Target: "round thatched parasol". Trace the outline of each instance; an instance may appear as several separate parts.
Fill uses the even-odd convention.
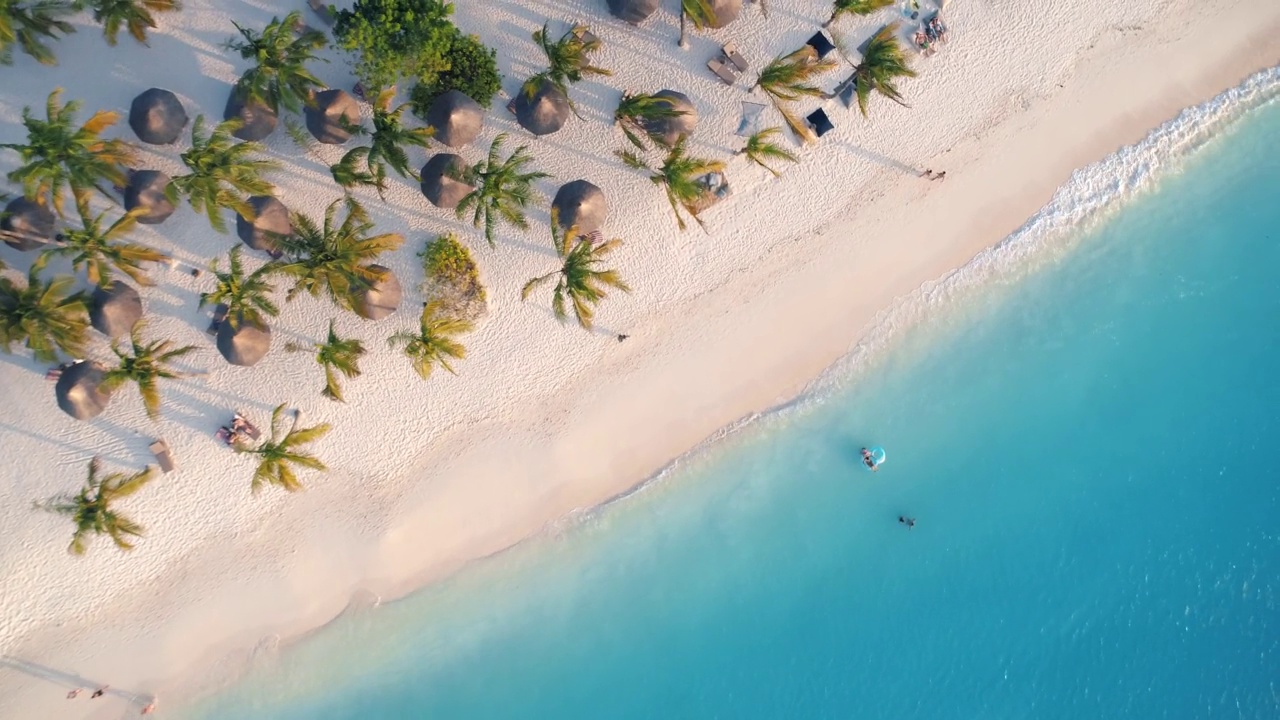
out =
[[[722,28],[737,19],[740,13],[742,6],[742,0],[708,0],[712,10],[715,20],[712,27],[717,28]]]
[[[241,366],[252,366],[261,360],[269,350],[271,341],[271,330],[267,324],[241,318],[238,327],[233,327],[229,317],[220,324],[216,338],[216,344],[219,351],[230,364]]]
[[[14,249],[25,252],[39,248],[53,241],[55,221],[54,215],[43,205],[20,196],[10,202],[0,214],[0,239]]]
[[[567,120],[572,110],[568,99],[562,91],[549,81],[543,80],[537,85],[535,93],[531,96],[522,88],[513,102],[514,110],[518,123],[527,130],[538,136],[550,134],[559,130]]]
[[[93,327],[108,337],[116,338],[128,335],[143,315],[143,305],[138,291],[130,285],[115,279],[108,286],[95,288],[90,300],[89,317]]]
[[[455,209],[460,201],[476,188],[459,179],[468,169],[466,164],[458,154],[440,153],[431,157],[423,167],[420,173],[422,192],[433,205],[443,209]]]
[[[343,144],[352,137],[351,129],[359,125],[360,113],[358,102],[351,94],[339,89],[330,89],[315,94],[312,104],[305,107],[304,112],[307,128],[319,142],[327,144]]]
[[[158,145],[166,145],[177,141],[188,122],[189,118],[179,99],[170,91],[158,88],[151,88],[136,97],[132,103],[128,120],[129,124],[139,139],[146,143]]]
[[[484,110],[478,103],[460,91],[450,90],[437,98],[429,108],[426,117],[427,125],[434,129],[434,139],[450,147],[460,147],[473,142],[482,130],[484,118]]]
[[[686,94],[669,90],[662,90],[654,94],[654,98],[663,98],[671,108],[682,113],[674,117],[666,118],[658,118],[650,122],[644,123],[645,129],[651,134],[662,138],[664,144],[670,147],[691,134],[696,126],[698,119],[697,110]]]
[[[278,116],[277,112],[266,106],[256,102],[247,104],[240,100],[234,86],[224,112],[224,120],[239,118],[244,125],[233,133],[236,138],[246,141],[261,141],[270,135],[275,129],[278,123]]]
[[[289,211],[283,203],[273,196],[253,196],[248,201],[255,214],[254,220],[250,221],[237,214],[236,223],[238,237],[250,248],[266,252],[274,257],[280,257],[279,238],[291,235],[293,231]]]
[[[575,180],[561,186],[552,203],[552,209],[556,213],[560,227],[566,230],[576,227],[577,233],[581,235],[589,234],[601,228],[607,216],[607,207],[606,198],[600,188],[585,180]]]
[[[55,394],[58,406],[69,415],[79,420],[89,420],[100,414],[106,407],[110,399],[110,394],[101,390],[105,368],[96,362],[82,361],[63,368],[55,386]]]
[[[389,269],[383,266],[375,264],[369,266],[369,269],[379,273],[380,277],[373,286],[358,293],[355,304],[355,312],[363,318],[371,320],[380,320],[396,312],[402,299],[402,287],[396,275]]]
[[[158,224],[170,217],[175,210],[175,206],[164,193],[171,179],[166,173],[152,170],[131,171],[124,195],[124,203],[126,210],[130,211],[140,207],[147,211],[138,218],[138,222],[145,224]]]
[[[616,17],[632,24],[638,24],[642,22],[655,12],[660,4],[660,0],[608,0],[608,6],[612,14]]]

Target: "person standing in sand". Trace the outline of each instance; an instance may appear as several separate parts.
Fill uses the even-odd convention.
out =
[[[91,694],[91,699],[95,699],[103,696],[110,686],[108,685],[103,685]]]
[[[83,690],[83,688],[75,688],[68,692],[66,696],[67,700],[75,699]]]

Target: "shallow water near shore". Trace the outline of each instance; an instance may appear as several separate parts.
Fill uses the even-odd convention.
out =
[[[792,717],[931,718],[1280,717],[1280,500],[1274,456],[1280,440],[1280,147],[1280,103],[1251,113],[1077,243],[1072,252],[1013,282],[990,284],[902,336],[846,389],[749,425],[679,464],[643,490],[404,600],[351,613],[276,655],[259,657],[249,678],[177,716],[204,719]],[[884,445],[890,458],[878,474],[859,467],[861,445]],[[897,523],[901,513],[918,519],[913,530]]]

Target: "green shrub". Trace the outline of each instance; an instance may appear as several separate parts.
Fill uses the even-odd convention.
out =
[[[479,277],[478,268],[468,248],[452,234],[445,234],[429,242],[419,254],[422,260],[425,279],[424,296],[428,302],[439,301],[444,310],[454,317],[470,320],[474,320],[484,315],[487,308],[486,291]]]
[[[501,89],[501,77],[497,70],[496,51],[487,47],[476,38],[459,32],[453,41],[446,59],[449,68],[431,77],[422,77],[411,91],[411,103],[413,114],[424,120],[431,104],[439,96],[451,90],[458,90],[488,109],[491,105],[493,96]]]
[[[397,83],[402,78],[433,78],[447,67],[446,57],[458,32],[449,19],[453,9],[439,0],[356,0],[352,8],[337,11],[333,32],[339,47],[356,54],[355,73],[368,92],[374,94]]]

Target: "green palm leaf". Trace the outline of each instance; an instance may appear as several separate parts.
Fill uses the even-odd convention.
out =
[[[764,168],[777,177],[781,174],[768,164],[765,160],[782,160],[794,163],[799,159],[792,153],[772,141],[773,137],[782,131],[779,127],[771,127],[762,130],[750,136],[745,145],[738,153],[746,156],[748,160]]]
[[[686,111],[676,108],[670,98],[647,94],[632,94],[625,91],[614,116],[615,121],[622,129],[626,138],[637,148],[642,150],[647,149],[643,139],[647,139],[657,145],[665,147],[666,143],[661,134],[654,129],[664,120],[672,119],[685,115]]]
[[[75,13],[78,9],[75,3],[62,0],[32,0],[28,2],[17,2],[7,0],[0,4],[0,65],[11,65],[12,55],[15,46],[42,64],[56,66],[56,59],[45,40],[56,40],[60,36],[75,32],[75,27],[61,18]]]
[[[528,227],[525,212],[534,197],[533,181],[550,177],[548,173],[525,170],[533,159],[526,146],[521,146],[505,159],[501,159],[501,150],[507,136],[501,133],[493,140],[486,160],[469,168],[465,180],[475,188],[460,201],[456,209],[457,217],[462,218],[470,211],[473,227],[484,227],[486,240],[494,247],[497,226],[503,221],[522,230]]]
[[[448,360],[465,358],[466,350],[454,337],[471,331],[473,327],[469,321],[444,315],[439,302],[424,304],[417,331],[404,330],[396,333],[388,340],[388,345],[402,347],[403,353],[411,360],[413,368],[422,379],[428,379],[434,367],[438,365],[451,373],[455,372]]]
[[[152,284],[141,264],[149,262],[153,263],[167,260],[167,255],[154,249],[119,240],[136,226],[138,218],[147,212],[145,208],[136,208],[122,216],[104,230],[102,226],[106,212],[92,218],[82,206],[80,210],[82,229],[67,228],[61,234],[59,243],[46,249],[43,254],[46,258],[69,257],[75,270],[84,269],[89,282],[103,288],[111,283],[113,270],[123,273],[142,286]]]
[[[69,276],[59,276],[48,282],[42,281],[38,275],[45,265],[37,259],[29,271],[26,286],[19,286],[7,277],[0,277],[0,340],[5,352],[11,352],[12,343],[22,342],[31,350],[35,359],[41,362],[55,362],[59,351],[76,358],[84,357],[87,341],[88,322],[85,297],[83,293],[70,291],[75,281]]]
[[[380,277],[378,270],[370,268],[382,253],[399,249],[404,237],[393,233],[372,234],[374,225],[358,202],[349,197],[344,200],[336,200],[327,207],[322,227],[306,216],[299,214],[293,216],[294,235],[279,242],[289,260],[279,267],[279,272],[294,279],[294,284],[286,296],[291,299],[303,291],[317,298],[323,290],[336,305],[345,309],[352,309],[359,293],[372,287]],[[336,218],[339,207],[346,207],[346,217],[339,223]]]
[[[288,346],[291,351],[305,351],[313,353],[317,362],[323,369],[325,376],[325,385],[320,392],[323,396],[339,402],[345,402],[339,378],[339,374],[350,379],[357,377],[361,374],[358,363],[360,358],[366,351],[362,343],[357,339],[342,339],[336,333],[332,318],[329,323],[328,334],[325,341],[313,343],[310,347]]]
[[[315,53],[328,43],[324,33],[303,26],[301,11],[293,11],[282,20],[274,18],[260,33],[233,23],[241,36],[227,41],[224,47],[255,63],[237,82],[235,92],[242,101],[260,103],[278,112],[281,106],[297,112],[303,104],[308,104],[313,91],[324,86],[306,67],[307,63],[318,59]],[[304,27],[303,32],[296,32],[295,27]]]
[[[197,350],[196,346],[177,346],[171,341],[165,340],[146,343],[141,340],[145,322],[140,320],[131,330],[129,349],[122,348],[121,344],[113,341],[111,349],[118,359],[119,364],[105,373],[102,386],[105,391],[112,392],[125,382],[133,382],[137,384],[148,415],[153,420],[159,417],[161,400],[157,383],[158,379],[179,379],[186,376],[170,367],[172,362]]]
[[[117,472],[100,477],[101,467],[99,459],[95,457],[90,461],[86,481],[79,493],[56,496],[36,505],[38,509],[72,518],[76,526],[68,552],[77,555],[85,554],[91,535],[108,535],[121,550],[133,549],[133,539],[144,536],[144,528],[113,508],[113,503],[137,492],[155,477],[152,466],[132,475]]]
[[[812,82],[816,77],[836,67],[835,59],[820,59],[813,47],[806,45],[796,51],[774,59],[761,72],[753,89],[761,89],[783,116],[788,125],[799,136],[807,142],[812,137],[811,132],[790,109],[789,103],[808,97],[821,97],[825,93]]]
[[[280,168],[276,161],[252,158],[252,154],[264,150],[257,142],[238,142],[231,133],[243,125],[239,119],[228,120],[219,124],[206,136],[203,116],[199,116],[192,125],[192,147],[180,156],[190,173],[173,177],[166,189],[166,194],[171,202],[177,202],[180,197],[186,197],[196,212],[207,214],[212,227],[219,232],[226,232],[226,225],[221,213],[224,208],[233,210],[246,219],[253,219],[254,214],[246,196],[270,195],[274,186],[262,177],[263,173]]]
[[[227,321],[234,329],[242,321],[264,323],[264,316],[276,317],[280,311],[269,297],[275,288],[268,278],[280,269],[277,263],[267,263],[248,275],[244,272],[242,259],[242,247],[238,245],[230,250],[228,271],[222,272],[216,260],[209,269],[217,282],[215,290],[200,295],[200,306],[224,304],[227,308]]]
[[[595,246],[587,237],[579,235],[576,227],[561,229],[557,210],[553,210],[551,223],[552,243],[562,261],[561,268],[530,280],[522,288],[521,299],[526,300],[533,291],[553,279],[557,280],[552,299],[553,314],[563,323],[567,318],[565,299],[571,303],[579,326],[587,330],[592,329],[596,305],[607,296],[607,288],[615,288],[624,292],[630,292],[630,288],[615,270],[601,268],[606,256],[622,244],[617,238]]]
[[[283,422],[284,403],[273,409],[271,424],[271,436],[256,447],[240,445],[236,447],[237,452],[257,455],[259,463],[252,478],[251,489],[256,494],[266,485],[275,485],[291,492],[303,489],[292,467],[296,465],[323,471],[328,469],[319,459],[312,455],[298,450],[299,446],[308,444],[322,437],[331,430],[331,425],[325,424],[299,429],[297,425],[298,415],[294,414],[292,424],[286,429]]]
[[[180,0],[89,0],[89,4],[93,11],[94,20],[103,25],[103,33],[108,45],[115,46],[119,32],[124,29],[140,44],[147,45],[147,30],[157,28],[157,23],[152,13],[174,12],[182,9]]]
[[[847,15],[867,16],[879,10],[893,5],[896,0],[834,0],[833,10],[828,20],[823,23],[823,27],[828,27],[841,17]]]
[[[898,22],[894,22],[882,28],[865,45],[862,61],[856,67],[852,78],[860,111],[866,117],[871,93],[876,92],[903,106],[907,106],[897,86],[897,79],[905,77],[916,77],[916,72],[910,68],[906,55],[897,37]]]

